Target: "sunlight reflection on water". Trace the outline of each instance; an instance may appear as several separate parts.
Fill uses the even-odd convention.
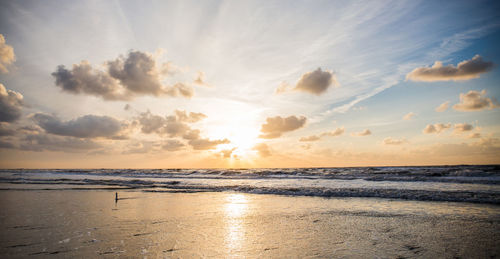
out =
[[[236,218],[244,216],[244,215],[247,211],[248,207],[248,202],[247,198],[245,194],[238,194],[234,193],[236,194],[231,194],[226,198],[225,211],[227,217],[230,218]]]
[[[248,202],[247,198],[245,194],[230,194],[226,199],[226,203],[224,208],[225,214],[226,244],[227,250],[229,254],[233,254],[238,251],[241,251],[242,249],[245,236],[245,230],[244,217],[248,211]]]

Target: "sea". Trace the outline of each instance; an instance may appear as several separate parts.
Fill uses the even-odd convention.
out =
[[[248,169],[4,169],[0,170],[0,190],[72,190],[105,189],[125,190],[130,189],[146,192],[193,193],[200,192],[236,192],[256,194],[269,194],[293,196],[340,197],[357,197],[397,199],[421,201],[438,201],[500,204],[500,165],[456,165],[452,166],[355,167],[329,168],[270,168]]]

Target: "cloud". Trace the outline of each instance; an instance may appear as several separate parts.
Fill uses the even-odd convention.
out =
[[[158,115],[154,115],[149,111],[141,113],[137,118],[137,120],[141,128],[142,133],[148,134],[155,133],[160,135],[167,134],[171,137],[181,136],[186,135],[186,139],[191,139],[196,137],[200,132],[193,131],[187,123],[194,123],[199,121],[207,117],[204,113],[196,113],[192,112],[188,113],[186,111],[176,110],[175,115],[163,117]]]
[[[479,111],[485,109],[492,109],[500,107],[496,100],[485,97],[486,93],[486,90],[483,90],[480,92],[472,90],[465,94],[461,93],[460,96],[460,103],[453,105],[453,109],[460,111]]]
[[[439,123],[437,124],[429,124],[424,128],[423,132],[424,134],[428,134],[437,133],[438,134],[450,128],[452,124],[448,123],[448,124]]]
[[[477,142],[471,143],[449,144],[435,144],[425,151],[427,155],[453,156],[470,156],[474,155],[485,156],[489,155],[493,156],[497,156],[500,151],[500,140],[496,138],[480,138]]]
[[[168,87],[165,88],[164,93],[165,95],[173,97],[181,97],[190,98],[194,95],[194,91],[192,87],[186,84],[182,83],[177,83],[172,86]]]
[[[111,77],[108,73],[91,68],[93,67],[87,61],[83,61],[79,64],[74,64],[71,70],[66,69],[63,65],[58,66],[55,72],[51,74],[56,80],[55,84],[63,89],[63,91],[69,92],[75,94],[83,93],[100,97],[106,100],[126,100],[131,99],[126,89],[120,85],[118,81]]]
[[[126,149],[121,153],[123,154],[142,154],[154,152],[158,152],[161,145],[159,142],[151,141],[135,141],[127,145]]]
[[[326,70],[322,71],[320,67],[317,70],[305,73],[301,77],[298,81],[294,89],[295,90],[301,91],[317,95],[320,95],[327,91],[330,86],[338,86],[339,84],[334,73],[334,72]],[[278,92],[284,90],[281,85],[276,91]]]
[[[296,130],[304,126],[307,120],[304,116],[297,117],[295,116],[291,116],[284,118],[280,116],[270,117],[266,118],[266,123],[261,125],[261,132],[264,133],[258,137],[268,139],[280,137],[283,133]]]
[[[308,142],[317,141],[321,139],[321,137],[316,135],[311,135],[313,136],[301,137],[299,140],[299,141],[304,142]]]
[[[496,138],[481,138],[478,142],[471,144],[479,147],[480,147],[483,152],[489,152],[496,155],[500,152],[500,139]]]
[[[345,131],[344,127],[340,127],[342,128],[338,128],[332,131],[322,133],[321,136],[321,137],[326,136],[333,136],[333,137],[342,135]]]
[[[39,134],[43,133],[43,129],[36,125],[30,125],[28,126],[24,126],[17,129],[18,132],[25,134]]]
[[[158,153],[162,153],[162,151],[175,152],[183,149],[187,146],[182,141],[175,139],[169,139],[165,140],[158,141],[142,140],[137,140],[133,141],[127,145],[126,149],[121,153],[125,154],[135,154]]]
[[[185,145],[185,144],[178,140],[174,139],[169,139],[171,140],[167,140],[163,143],[162,148],[163,150],[172,151],[177,151],[182,149]]]
[[[163,129],[170,137],[177,137],[182,136],[189,132],[190,130],[191,129],[189,125],[184,122],[179,120],[176,116],[167,116],[166,119],[166,123]]]
[[[300,138],[299,141],[304,142],[318,141],[319,140],[324,137],[329,136],[333,137],[342,135],[345,131],[344,127],[340,127],[342,128],[338,128],[332,131],[326,132],[324,132],[318,135],[314,135]]]
[[[303,144],[305,145],[301,145],[301,148],[305,149],[303,150],[308,150],[312,148],[312,145],[310,144]]]
[[[120,83],[128,90],[134,93],[143,94],[150,94],[156,96],[161,95],[164,90],[161,81],[161,74],[157,69],[156,62],[151,54],[138,51],[131,51],[126,58],[122,56],[113,61],[107,61],[109,75],[114,78],[119,80]]]
[[[9,72],[7,68],[10,64],[12,64],[16,59],[13,47],[7,44],[4,37],[1,33],[0,35],[0,73],[7,73]]]
[[[199,139],[200,137],[200,130],[196,129],[190,129],[182,135],[182,138],[188,140]]]
[[[205,80],[205,73],[201,71],[198,71],[197,77],[193,82],[194,84],[202,86],[206,86],[208,87],[211,86],[207,84]]]
[[[383,140],[383,144],[388,145],[401,145],[407,143],[408,143],[408,141],[404,139],[395,139],[391,137],[388,137]]]
[[[218,140],[211,140],[207,138],[202,138],[200,135],[200,130],[196,129],[192,129],[188,123],[195,123],[207,117],[205,114],[201,113],[188,112],[180,110],[176,110],[174,115],[164,117],[153,114],[149,111],[141,113],[136,119],[135,123],[141,127],[141,132],[145,134],[150,134],[154,133],[160,135],[167,135],[172,138],[177,137],[187,140],[189,145],[195,150],[207,150],[216,148],[217,145],[230,143],[230,141],[226,139]],[[181,147],[180,141],[175,143],[172,141],[166,147],[175,149]]]
[[[454,133],[459,134],[465,132],[470,131],[474,129],[474,126],[470,124],[464,123],[454,124]]]
[[[149,110],[140,114],[137,119],[141,127],[141,132],[147,134],[156,133],[161,135],[165,133],[164,126],[165,128],[166,122],[166,118],[165,118],[161,116],[152,114]]]
[[[275,94],[279,94],[287,92],[290,88],[290,86],[287,82],[283,81],[284,82],[281,82],[279,86],[276,88],[275,93]]]
[[[437,107],[435,109],[436,112],[443,112],[447,110],[449,106],[450,101],[449,103],[449,101],[445,101],[445,102],[441,104]]]
[[[181,72],[186,72],[187,69],[186,68],[182,68],[176,65],[171,62],[168,62],[161,64],[161,73],[165,75],[174,75]],[[155,53],[155,56],[162,56],[164,52],[162,51]]]
[[[41,113],[37,113],[32,116],[37,125],[44,129],[48,133],[63,136],[69,136],[81,138],[94,138],[99,137],[114,138],[119,137],[119,135],[123,129],[124,125],[118,120],[108,116],[86,115],[70,121],[62,121],[55,116]]]
[[[477,133],[473,133],[469,134],[468,138],[472,138],[470,139],[475,138],[481,138],[481,134],[476,132]]]
[[[267,144],[263,143],[260,143],[256,145],[252,148],[252,150],[256,150],[261,157],[267,157],[272,155],[270,150]]]
[[[443,66],[442,62],[436,61],[432,67],[423,67],[417,68],[412,71],[406,75],[406,80],[431,82],[438,81],[449,81],[451,80],[456,81],[463,80],[467,80],[480,77],[480,74],[485,73],[491,70],[495,65],[491,62],[483,61],[482,56],[476,55],[470,60],[466,60],[459,63],[456,67],[452,65]]]
[[[237,148],[234,148],[226,150],[221,150],[221,153],[219,154],[221,154],[223,158],[230,158],[232,154]]]
[[[365,131],[351,133],[351,136],[367,136],[372,134],[372,132],[368,129],[363,130]]]
[[[85,152],[85,151],[97,149],[102,147],[101,145],[89,139],[83,139],[72,137],[51,136],[46,134],[30,134],[25,136],[19,148],[20,150],[35,151],[39,152],[47,150],[50,151],[73,152]]]
[[[195,93],[191,86],[181,83],[177,83],[171,86],[162,85],[162,80],[169,72],[158,68],[156,61],[152,55],[146,52],[134,51],[130,51],[127,57],[121,56],[113,61],[107,61],[104,65],[105,70],[94,69],[88,61],[83,61],[79,64],[74,64],[70,70],[66,69],[64,65],[60,65],[52,75],[56,80],[55,84],[60,87],[64,91],[75,94],[85,94],[100,97],[106,100],[130,100],[137,96],[149,95],[153,96],[190,97]]]
[[[0,148],[7,149],[12,149],[16,148],[16,146],[10,142],[6,141],[4,141],[0,140]]]
[[[3,136],[10,136],[15,135],[16,131],[10,127],[10,123],[4,122],[0,122],[0,137]]]
[[[13,122],[17,120],[21,117],[22,113],[23,99],[23,95],[19,93],[12,90],[7,90],[4,85],[0,83],[0,122]]]
[[[179,110],[175,110],[176,115],[178,120],[184,122],[190,123],[194,123],[202,120],[206,118],[208,117],[205,114],[201,113],[196,113],[192,112],[186,113],[186,111]]]
[[[406,120],[411,120],[414,116],[415,118],[416,114],[412,112],[409,113],[403,116],[403,119]]]
[[[199,139],[193,139],[188,141],[188,144],[191,145],[194,150],[204,150],[215,149],[217,145],[230,143],[231,142],[227,139],[219,140],[212,140],[201,138]]]

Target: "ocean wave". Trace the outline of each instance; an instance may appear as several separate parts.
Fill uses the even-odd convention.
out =
[[[255,169],[51,169],[43,170],[37,169],[33,170],[19,169],[0,170],[0,176],[5,175],[20,176],[48,174],[61,177],[65,175],[78,176],[117,176],[129,178],[179,178],[202,179],[326,179],[349,180],[362,179],[368,181],[400,181],[433,182],[476,183],[500,185],[500,166],[496,165],[470,165],[466,166],[429,166],[407,167],[366,167],[344,168],[297,168]]]
[[[261,186],[242,184],[212,185],[209,180],[203,184],[190,184],[181,180],[165,181],[161,182],[149,180],[131,179],[70,179],[66,178],[52,179],[31,179],[19,178],[0,178],[0,183],[19,185],[44,185],[38,190],[47,190],[47,185],[55,186],[55,190],[57,185],[82,186],[111,186],[129,189],[137,189],[147,192],[182,192],[186,193],[203,192],[218,192],[229,191],[260,194],[268,194],[298,196],[335,197],[369,197],[412,200],[425,201],[440,201],[481,203],[500,204],[500,192],[493,190],[432,190],[412,189],[390,188],[373,188],[369,187],[361,188],[354,188],[350,187],[342,188],[313,187],[309,186]],[[80,190],[83,188],[69,188],[65,187],[60,189],[71,189]],[[27,190],[33,190],[33,188],[27,188]],[[89,190],[94,188],[87,187]]]

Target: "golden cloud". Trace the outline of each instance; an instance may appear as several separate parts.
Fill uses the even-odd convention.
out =
[[[261,125],[261,132],[264,133],[258,137],[268,139],[280,137],[283,133],[296,130],[303,127],[307,121],[306,117],[302,116],[298,117],[294,116],[291,116],[284,118],[280,116],[270,117],[266,118],[266,123]]]
[[[483,61],[482,57],[476,54],[471,60],[467,60],[460,62],[457,66],[449,65],[443,66],[442,62],[436,61],[432,67],[422,67],[416,68],[405,76],[407,80],[418,81],[432,82],[437,81],[454,81],[467,80],[480,77],[480,74],[485,73],[491,70],[495,65],[491,62]]]
[[[461,93],[460,96],[460,103],[453,105],[453,109],[460,111],[478,111],[486,109],[490,109],[489,110],[500,107],[496,100],[485,97],[486,93],[486,90],[483,90],[480,92],[472,90],[465,94]]]
[[[0,36],[0,73],[7,73],[9,72],[7,68],[10,65],[16,60],[13,47],[7,44],[4,37],[1,33]]]

